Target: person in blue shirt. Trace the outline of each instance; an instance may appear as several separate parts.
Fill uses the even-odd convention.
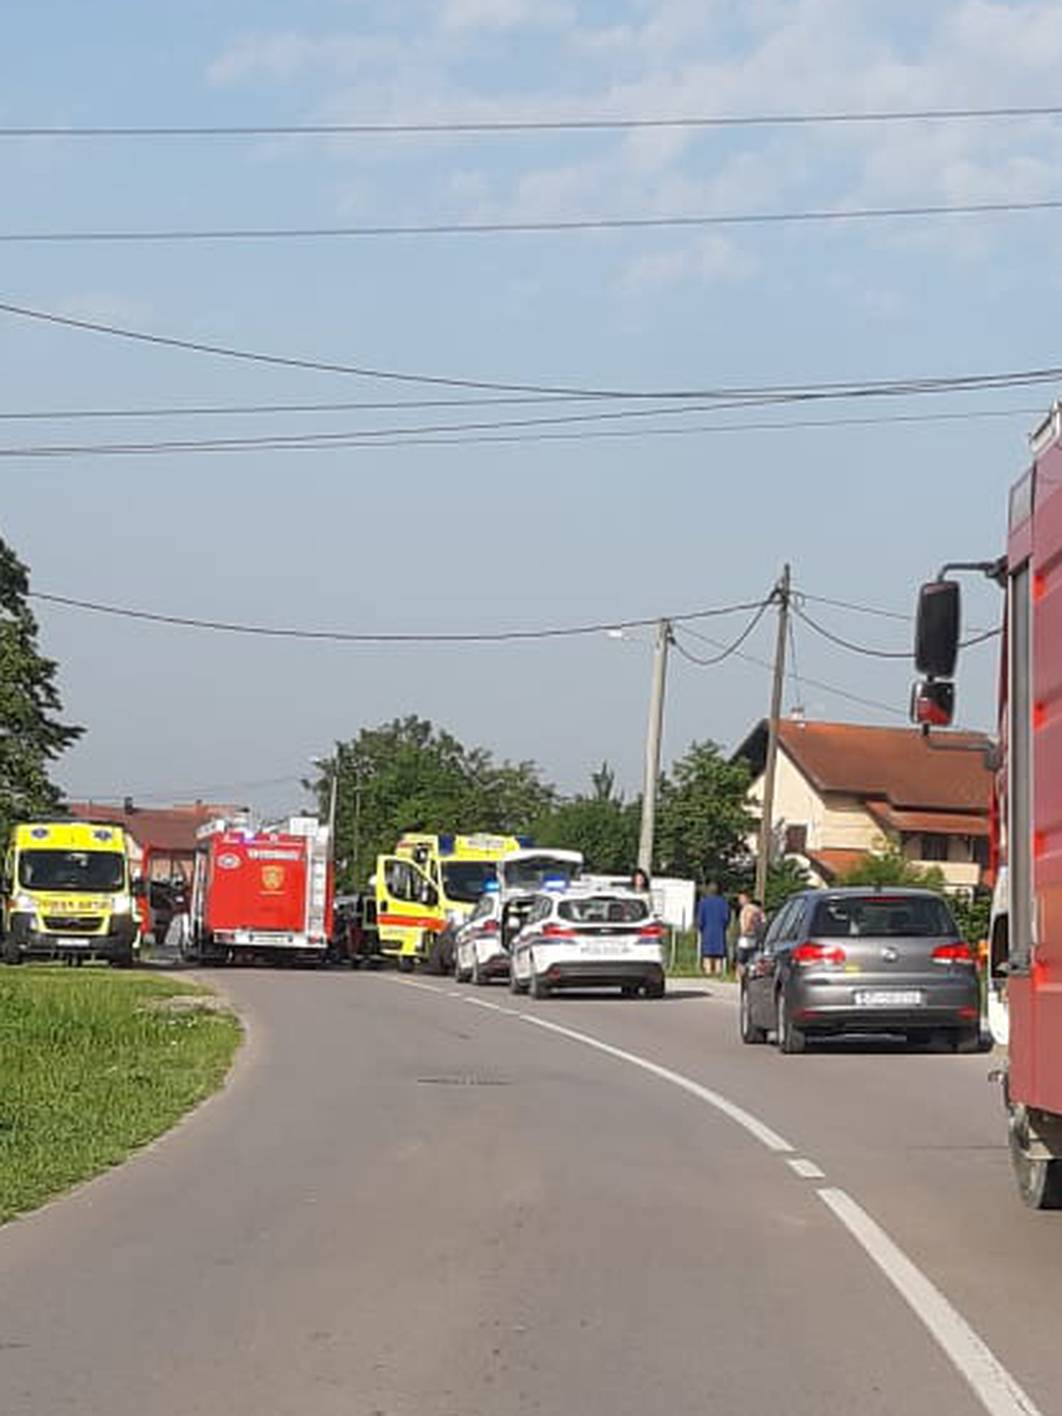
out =
[[[730,915],[729,904],[720,893],[718,883],[710,880],[698,905],[696,919],[699,936],[702,971],[709,976],[723,974],[726,964],[726,933]]]

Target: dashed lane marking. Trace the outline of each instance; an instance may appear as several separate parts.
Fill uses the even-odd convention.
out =
[[[795,1158],[787,1160],[788,1165],[799,1177],[807,1179],[825,1179],[825,1172],[814,1162],[805,1158]]]

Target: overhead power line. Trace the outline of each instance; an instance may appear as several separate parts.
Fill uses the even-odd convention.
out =
[[[34,421],[157,419],[206,417],[295,415],[342,412],[391,411],[480,407],[535,406],[563,405],[574,402],[595,402],[593,398],[570,395],[513,395],[509,396],[480,396],[425,399],[358,400],[186,405],[148,405],[126,407],[27,409],[0,410],[0,421]]]
[[[661,128],[692,129],[805,126],[1050,118],[1062,115],[1061,105],[1007,105],[945,108],[854,110],[706,115],[612,116],[608,115],[547,118],[479,118],[424,121],[386,121],[272,124],[6,125],[0,128],[1,139],[107,139],[312,137],[408,135],[461,135],[580,131],[620,131]]]
[[[801,676],[800,682],[805,686],[814,687],[824,692],[864,707],[873,708],[892,715],[907,718],[906,712],[893,704],[860,695],[825,681]],[[769,661],[740,650],[735,652],[734,657],[772,673],[774,665]],[[726,647],[724,643],[693,628],[687,624],[681,632],[721,650]],[[796,682],[796,672],[791,667],[786,674],[788,680]]]
[[[347,226],[121,229],[0,232],[0,244],[124,244],[398,238],[473,235],[525,234],[557,234],[594,231],[784,225],[1032,213],[1062,210],[1062,199],[1006,200],[967,203],[777,211],[639,216],[595,216],[543,219],[374,224]]]
[[[676,637],[673,641],[675,648],[684,658],[701,667],[710,667],[720,664],[736,653],[748,639],[761,621],[767,609],[775,597],[772,592],[758,607],[748,623],[735,640],[721,648],[720,652],[709,658],[696,655],[684,647]]]
[[[126,444],[50,444],[0,445],[0,459],[57,459],[75,457],[135,455],[139,456],[286,451],[332,451],[411,447],[454,447],[600,439],[616,439],[833,429],[855,427],[967,421],[973,419],[1041,416],[1042,407],[915,415],[888,415],[811,419],[784,419],[619,429],[581,426],[578,430],[553,432],[525,431],[508,433],[488,432],[467,435],[455,432],[460,425],[442,425],[447,435],[425,435],[425,430],[414,427],[390,430],[372,429],[346,434],[313,434],[237,439],[175,440]],[[694,412],[692,407],[648,410],[645,415]],[[521,424],[501,422],[489,426],[504,428]],[[730,406],[712,405],[711,412]],[[566,421],[545,419],[526,423]]]
[[[392,370],[365,365],[271,353],[198,340],[174,337],[0,300],[0,313],[49,325],[94,333],[142,344],[203,354],[237,361],[407,383],[506,393],[557,394],[585,398],[651,400],[738,399],[750,404],[761,401],[770,403],[921,395],[1029,386],[1062,380],[1062,365],[982,374],[922,376],[870,381],[831,381],[803,384],[734,385],[661,389],[621,389],[540,382],[521,382]]]
[[[41,602],[109,616],[158,624],[271,638],[365,644],[491,643],[541,640],[584,636],[605,633],[611,630],[641,627],[658,624],[660,616],[631,619],[620,619],[587,625],[484,632],[357,632],[265,626],[196,617],[164,614],[39,591],[30,591],[30,598]],[[698,610],[667,617],[674,622],[697,621],[760,608],[762,602],[752,601]]]
[[[910,660],[914,657],[911,651],[886,650],[857,643],[831,631],[809,616],[796,600],[792,606],[794,614],[819,636],[836,645],[854,653],[873,658],[893,660]],[[997,636],[1002,632],[999,627],[977,632],[970,638],[962,642],[959,647],[963,649],[973,647]]]

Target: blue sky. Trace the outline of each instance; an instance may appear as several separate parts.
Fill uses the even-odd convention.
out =
[[[364,630],[500,629],[666,614],[759,597],[788,558],[803,590],[908,611],[916,582],[946,559],[994,553],[1001,545],[1006,489],[1023,466],[1031,414],[927,423],[475,445],[6,461],[2,531],[29,563],[38,589],[172,613]],[[5,246],[0,298],[178,336],[396,369],[516,381],[642,388],[900,377],[1058,364],[1059,215],[1036,215],[898,223],[260,244]],[[45,2],[7,7],[0,61],[0,125],[397,121],[1050,104],[1062,55],[1062,8],[1046,0],[879,5],[862,0],[465,0],[88,6]],[[0,150],[3,230],[400,223],[785,210],[1057,197],[1062,120],[982,123],[454,138],[3,143]],[[72,793],[179,795],[296,775],[335,738],[399,713],[420,712],[505,756],[537,759],[549,777],[572,789],[605,757],[637,787],[649,675],[649,634],[501,648],[356,649],[246,641],[41,610],[44,645],[60,662],[68,715],[90,729],[59,774]],[[243,366],[0,318],[1,411],[396,398],[395,387],[346,377]],[[321,432],[439,421],[438,414],[364,410],[330,414],[90,422],[0,422],[4,446]],[[732,744],[765,709],[764,669],[737,658],[714,670],[673,663],[666,742],[669,757],[697,736]],[[903,711],[907,669],[846,654],[797,627],[800,672]],[[1053,388],[817,410],[819,417],[1047,407]],[[971,653],[959,688],[965,722],[990,724],[994,649]],[[830,628],[867,643],[903,648],[904,625],[818,606]],[[788,695],[816,717],[902,719],[796,683]],[[997,608],[987,588],[970,595],[970,622],[990,623]],[[281,784],[234,794],[282,806],[295,789]],[[772,629],[765,621],[745,649],[768,658]],[[701,628],[724,640],[741,628],[740,617]],[[519,410],[463,410],[448,418],[517,416]]]

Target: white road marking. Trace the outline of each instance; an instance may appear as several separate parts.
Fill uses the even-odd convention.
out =
[[[462,997],[465,1002],[490,1011],[503,1012],[511,1011],[487,1000],[467,995],[457,995]]]
[[[813,1161],[803,1158],[797,1158],[786,1161],[790,1168],[799,1176],[806,1179],[825,1179],[825,1172]]]
[[[934,1284],[867,1213],[845,1191],[833,1187],[818,1189],[817,1194],[902,1296],[956,1368],[990,1416],[1043,1416],[1040,1410],[972,1328]],[[721,1112],[775,1153],[791,1152],[795,1148],[763,1122],[723,1096],[666,1067],[588,1035],[531,1014],[461,995],[469,1002],[503,1013],[628,1063],[680,1088]],[[820,1178],[824,1174],[811,1160],[787,1157],[787,1164],[801,1177]],[[401,979],[405,984],[445,995],[444,989]]]
[[[683,1075],[635,1054],[603,1042],[591,1036],[548,1021],[528,1013],[520,1013],[515,1016],[533,1025],[558,1034],[635,1066],[676,1086],[706,1103],[727,1116],[773,1152],[789,1152],[795,1148],[790,1143],[750,1113],[723,1096]]]
[[[1041,1416],[1039,1409],[976,1333],[939,1290],[888,1235],[845,1191],[837,1188],[819,1189],[818,1195],[898,1291],[973,1390],[983,1407],[993,1416]]]

